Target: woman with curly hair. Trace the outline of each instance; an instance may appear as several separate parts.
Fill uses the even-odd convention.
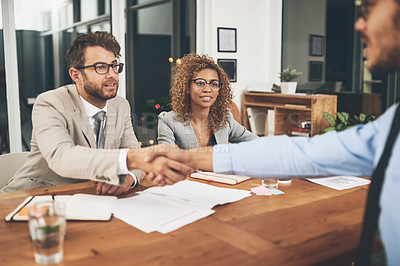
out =
[[[220,66],[217,65],[212,58],[205,55],[189,54],[181,58],[181,62],[174,67],[172,71],[172,86],[170,90],[172,111],[168,112],[163,112],[159,115],[158,128],[158,143],[163,143],[176,144],[183,149],[188,149],[200,146],[211,146],[217,144],[226,144],[229,142],[233,143],[255,139],[258,136],[248,131],[236,121],[234,120],[229,108],[232,102],[232,93],[227,75]]]

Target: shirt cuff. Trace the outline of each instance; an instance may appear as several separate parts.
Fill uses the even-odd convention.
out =
[[[120,179],[120,184],[124,183],[125,177],[128,173],[134,179],[134,183],[132,184],[130,188],[138,187],[140,184],[139,180],[138,179],[134,173],[128,170],[127,165],[127,154],[129,150],[130,149],[121,149],[119,153],[118,171],[117,174],[119,175]]]
[[[227,144],[223,144],[221,145],[215,145],[213,148],[213,168],[214,172],[219,173],[231,173],[233,170],[232,165],[232,161],[230,151],[231,145]]]

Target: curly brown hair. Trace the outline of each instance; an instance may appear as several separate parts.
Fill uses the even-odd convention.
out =
[[[226,126],[227,121],[228,121],[229,107],[232,101],[232,92],[227,74],[224,71],[221,67],[214,62],[213,58],[209,57],[206,55],[200,55],[192,53],[186,55],[180,59],[181,62],[172,69],[171,89],[170,90],[172,110],[177,114],[177,119],[182,122],[189,123],[191,115],[191,100],[189,92],[189,89],[192,78],[200,71],[204,69],[212,69],[216,71],[222,85],[219,91],[219,95],[214,103],[210,108],[208,119],[210,127],[214,132]]]
[[[107,32],[103,31],[96,31],[96,32],[83,35],[76,38],[67,52],[65,56],[68,67],[73,67],[75,68],[82,67],[85,61],[84,52],[86,47],[95,46],[100,46],[104,48],[109,51],[113,52],[116,58],[120,58],[120,46],[114,36]]]

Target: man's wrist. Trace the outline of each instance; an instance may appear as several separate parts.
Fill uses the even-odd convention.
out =
[[[192,150],[192,152],[189,152],[187,156],[188,156],[188,164],[195,169],[205,170],[208,171],[212,171],[213,169],[212,163],[213,153],[213,148],[212,146],[208,146],[206,147],[200,147]]]
[[[139,169],[138,165],[141,164],[138,162],[140,162],[138,150],[140,149],[130,149],[127,154],[126,161],[128,170],[130,171],[134,169]]]

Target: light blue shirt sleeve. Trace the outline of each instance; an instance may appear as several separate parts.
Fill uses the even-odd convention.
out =
[[[266,137],[247,142],[237,144],[217,145],[213,147],[213,166],[215,172],[225,172],[262,178],[263,177],[287,177],[291,178],[313,176],[340,175],[371,176],[374,169],[378,163],[383,151],[393,120],[396,104],[387,110],[379,119],[362,126],[357,126],[342,132],[332,132],[310,138],[302,137],[290,137],[286,136]],[[389,266],[399,265],[400,259],[400,214],[398,206],[400,199],[400,137],[395,142],[386,172],[380,199],[381,210],[379,220],[380,235],[385,248],[387,262]]]
[[[213,151],[213,164],[215,172],[231,173],[256,177],[304,177],[313,176],[346,175],[369,176],[380,158],[393,117],[395,109],[391,108],[377,120],[362,126],[356,126],[348,130],[340,132],[331,132],[311,138],[303,137],[289,137],[285,135],[261,138],[251,141],[237,144],[215,145]]]

